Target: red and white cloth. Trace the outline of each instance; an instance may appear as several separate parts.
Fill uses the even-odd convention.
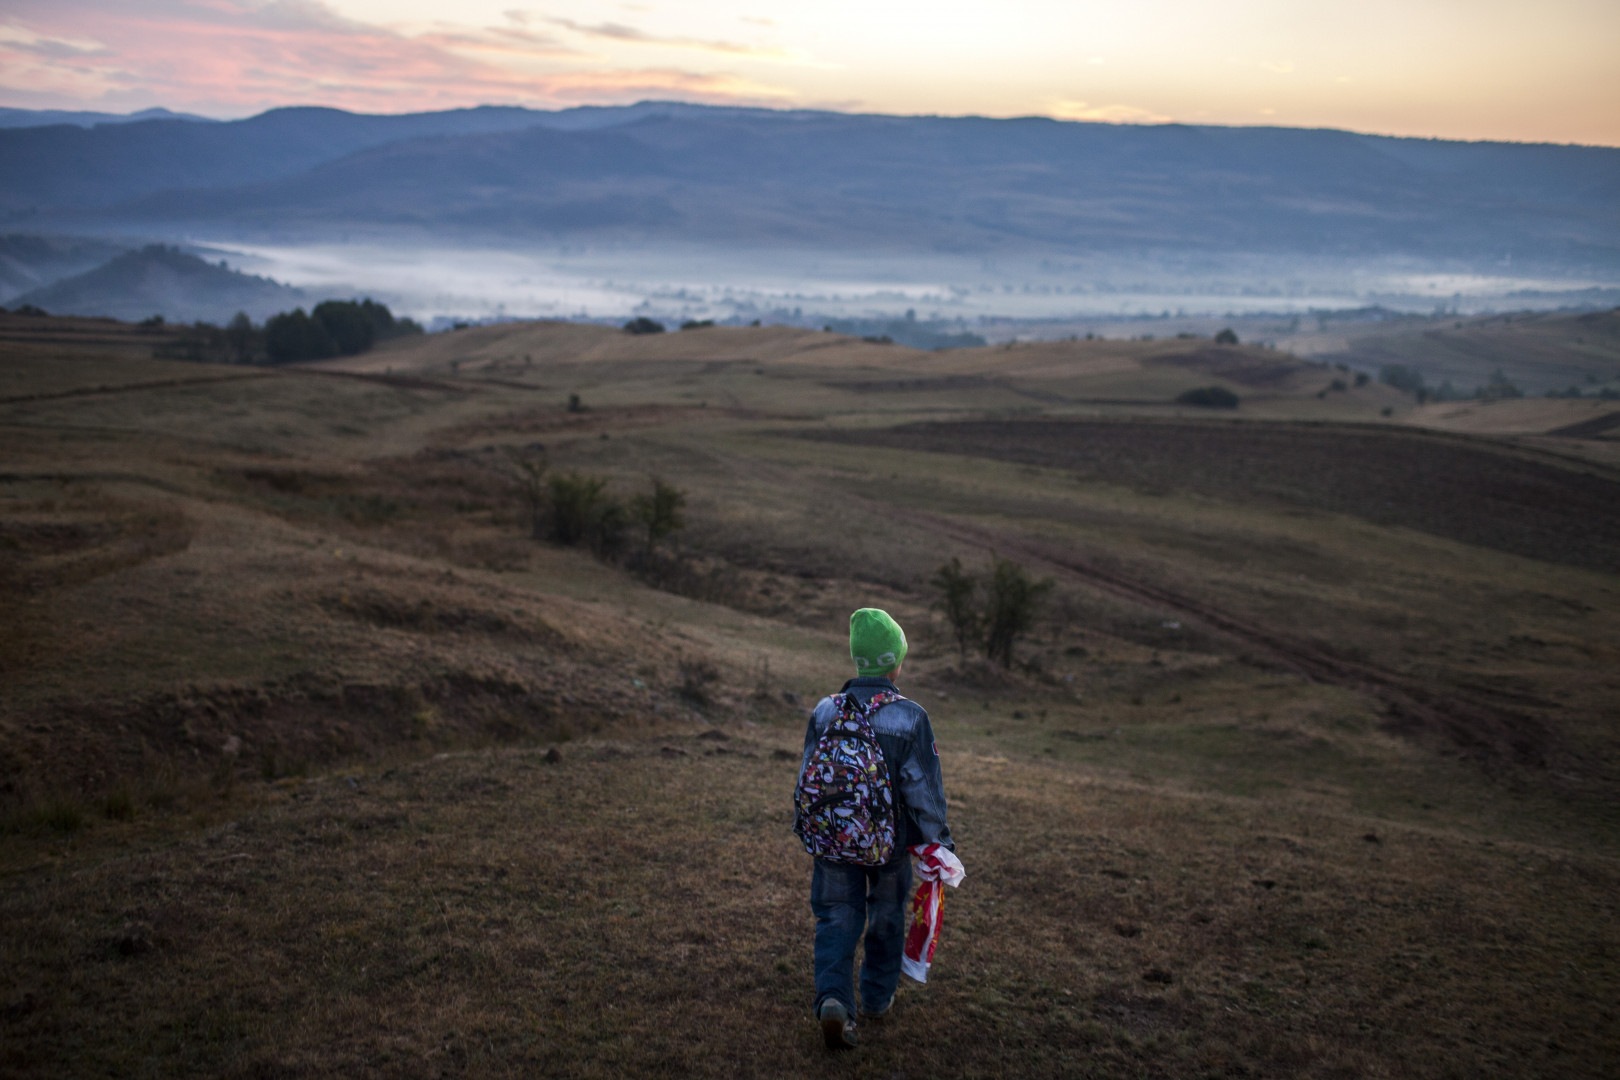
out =
[[[909,848],[915,860],[914,872],[920,880],[911,902],[911,921],[906,937],[902,961],[902,973],[920,983],[925,983],[941,928],[944,885],[957,887],[965,877],[964,867],[954,854],[942,845],[931,843]]]

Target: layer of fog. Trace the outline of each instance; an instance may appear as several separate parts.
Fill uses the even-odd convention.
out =
[[[1409,259],[1287,258],[1270,255],[1143,254],[1055,259],[855,255],[816,251],[771,252],[632,246],[520,249],[365,244],[255,245],[201,242],[235,267],[303,288],[312,296],[371,296],[431,326],[458,320],[537,318],[611,320],[640,314],[675,322],[689,319],[795,321],[829,318],[897,318],[911,310],[919,320],[974,326],[1010,319],[1024,321],[1310,312],[1374,307],[1424,314],[1556,309],[1620,304],[1620,283],[1515,272],[1513,267],[1435,266]]]

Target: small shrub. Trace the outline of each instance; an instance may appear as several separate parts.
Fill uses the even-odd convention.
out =
[[[1214,336],[1214,342],[1219,345],[1239,345],[1239,339],[1235,332],[1229,328],[1224,328]]]
[[[1347,384],[1341,379],[1335,378],[1330,383],[1328,389],[1330,391],[1342,392],[1348,389]]]
[[[578,393],[570,393],[568,397],[566,408],[567,412],[576,414],[586,411],[586,407],[584,406]]]
[[[653,489],[650,495],[638,495],[632,500],[631,513],[633,519],[645,530],[647,547],[650,551],[662,540],[685,526],[681,511],[685,504],[685,493],[680,489],[665,483],[656,476],[652,480]]]
[[[687,320],[681,324],[680,329],[684,331],[711,327],[715,325],[713,318],[702,320]]]
[[[1369,381],[1369,377],[1367,373],[1363,372],[1357,372],[1354,377],[1354,386],[1358,388],[1365,386]]]
[[[102,796],[100,803],[100,808],[104,816],[112,820],[125,821],[131,820],[135,814],[135,800],[127,784],[121,783]]]
[[[1223,387],[1212,386],[1187,390],[1177,396],[1175,400],[1177,404],[1201,407],[1224,408],[1237,408],[1240,400],[1235,393]]]
[[[656,334],[666,332],[663,324],[644,316],[639,316],[628,321],[623,328],[625,332],[634,335]]]

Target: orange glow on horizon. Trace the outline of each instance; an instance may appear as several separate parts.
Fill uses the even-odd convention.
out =
[[[678,6],[562,0],[543,9],[515,9],[508,0],[238,0],[14,0],[0,16],[0,105],[126,112],[155,105],[223,117],[248,115],[283,104],[321,104],[358,111],[398,113],[496,103],[549,108],[661,98],[710,103],[920,114],[1052,117],[1130,123],[1269,124],[1431,137],[1620,145],[1620,70],[1611,42],[1620,40],[1620,6],[1603,0],[1550,0],[1534,9],[1504,0],[1366,0],[1358,5],[1240,0],[1216,8],[1189,0],[1147,0],[1127,10],[1112,4],[1026,0],[1001,3],[825,0],[813,10],[781,1],[694,0]]]

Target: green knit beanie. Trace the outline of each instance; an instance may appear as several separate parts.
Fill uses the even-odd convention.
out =
[[[888,674],[898,667],[905,658],[908,646],[903,630],[885,611],[873,608],[861,608],[852,614],[850,620],[850,652],[859,676],[879,676]]]

